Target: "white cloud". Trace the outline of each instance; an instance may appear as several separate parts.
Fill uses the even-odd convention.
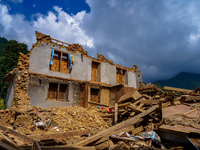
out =
[[[84,10],[73,16],[71,16],[65,12],[60,8],[56,6],[54,7],[55,13],[53,11],[49,11],[47,15],[37,14],[36,16],[36,20],[34,21],[29,22],[25,20],[25,18],[22,14],[12,15],[10,14],[7,6],[0,4],[0,36],[5,37],[9,39],[14,39],[20,42],[23,42],[29,45],[29,49],[31,46],[35,41],[35,36],[34,31],[36,30],[45,34],[47,34],[51,35],[51,37],[70,43],[78,43],[84,46],[91,48],[95,47],[94,46],[93,42],[93,38],[90,37],[86,35],[84,31],[80,28],[80,24],[81,24],[85,14]]]

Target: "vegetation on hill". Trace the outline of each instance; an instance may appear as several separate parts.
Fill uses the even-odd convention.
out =
[[[181,73],[175,76],[170,79],[166,80],[161,80],[153,82],[154,83],[159,84],[163,87],[164,86],[169,86],[173,87],[186,89],[190,89],[192,90],[198,88],[196,87],[200,87],[200,74],[196,74],[184,72],[182,73]]]
[[[19,54],[21,52],[25,54],[29,53],[28,52],[27,45],[23,43],[19,43],[15,40],[10,40],[8,41],[7,39],[3,38],[0,37],[0,94],[1,104],[3,100],[5,102],[7,90],[8,82],[7,84],[4,80],[4,78],[6,75],[8,73],[15,68],[16,68],[18,60]],[[0,105],[0,109],[1,109],[5,106]]]

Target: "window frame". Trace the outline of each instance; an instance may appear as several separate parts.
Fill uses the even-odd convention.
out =
[[[69,86],[68,84],[64,84],[53,82],[49,82],[49,86],[47,94],[47,100],[60,101],[65,102],[69,102],[68,98]],[[54,85],[52,84],[56,84],[57,87],[55,88],[56,90],[55,89],[56,93],[56,99],[54,98],[53,100],[50,96],[50,91],[51,93],[50,88],[51,84]],[[62,90],[61,91],[61,86],[65,87],[67,89],[63,90],[65,91],[65,95],[64,99],[62,99],[60,98],[60,94]]]
[[[65,73],[70,74],[71,73],[70,64],[69,55],[67,54],[70,54],[62,51],[56,50],[54,50],[54,55],[58,53],[59,53],[61,54],[58,54],[59,62],[59,67],[58,68],[60,69],[56,70],[53,70],[52,67],[54,64],[53,62],[53,65],[50,65],[49,63],[49,70],[57,72]],[[62,65],[63,61],[63,57],[68,57],[66,58],[67,62],[67,66],[65,67],[67,67],[67,71],[65,72],[62,71],[62,67],[63,69]],[[58,57],[57,56],[53,56],[53,58],[52,62],[54,59],[54,57]]]
[[[124,84],[124,85],[128,85],[128,71],[124,69],[117,67],[116,68],[116,83]],[[118,79],[118,74],[120,79],[118,81],[117,77]],[[124,83],[123,82],[124,79]]]

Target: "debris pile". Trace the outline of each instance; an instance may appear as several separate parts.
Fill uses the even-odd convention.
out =
[[[120,149],[189,149],[200,149],[200,98],[199,89],[190,92],[183,89],[174,89],[170,92],[165,92],[153,85],[145,85],[136,90],[135,90],[122,96],[114,106],[93,108],[84,108],[75,106],[50,108],[31,107],[25,111],[19,111],[15,108],[7,109],[0,112],[1,125],[0,126],[0,139],[1,137],[0,147],[6,149],[61,149],[107,149],[111,150]],[[168,91],[171,88],[167,87]],[[18,142],[23,140],[23,143]]]

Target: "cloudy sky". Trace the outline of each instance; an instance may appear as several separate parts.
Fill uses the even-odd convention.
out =
[[[9,39],[14,39],[20,42],[26,43],[30,49],[32,44],[36,42],[34,30],[50,35],[54,38],[70,43],[79,43],[95,58],[97,53],[103,54],[106,58],[111,59],[116,63],[128,67],[132,67],[135,63],[143,73],[143,81],[150,82],[157,80],[170,78],[181,72],[200,73],[200,0],[85,0],[61,0],[57,1],[53,0],[0,0],[0,36]]]

